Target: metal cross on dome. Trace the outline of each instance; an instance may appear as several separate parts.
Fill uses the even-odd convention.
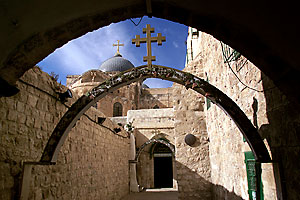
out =
[[[117,40],[117,44],[113,44],[113,46],[117,46],[117,54],[120,54],[119,49],[120,46],[124,46],[124,44],[120,44],[119,42],[121,41]]]
[[[146,33],[146,38],[140,38],[140,35],[136,35],[136,38],[134,39],[132,39],[132,44],[136,44],[136,47],[140,47],[140,43],[147,43],[147,56],[145,56],[143,57],[143,61],[146,62],[147,60],[147,64],[150,65],[153,63],[151,62],[156,60],[156,57],[154,56],[152,56],[151,43],[152,42],[157,42],[158,45],[162,45],[162,42],[166,41],[166,37],[164,36],[160,33],[157,34],[157,37],[151,37],[151,33],[154,33],[154,28],[151,28],[149,23],[148,25],[147,23],[146,28],[143,28],[143,33]]]

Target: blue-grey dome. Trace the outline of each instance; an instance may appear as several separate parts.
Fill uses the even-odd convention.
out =
[[[143,83],[142,86],[143,89],[145,89],[149,88],[149,86]]]
[[[123,58],[120,54],[116,54],[116,55],[111,58],[110,58],[105,61],[100,65],[99,70],[103,71],[104,72],[120,71],[120,72],[128,70],[135,67],[134,66],[129,60]]]

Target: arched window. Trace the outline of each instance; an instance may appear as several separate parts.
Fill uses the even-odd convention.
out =
[[[113,109],[113,117],[122,116],[122,112],[123,108],[122,110],[122,104],[118,102],[116,102],[115,104],[114,102]]]

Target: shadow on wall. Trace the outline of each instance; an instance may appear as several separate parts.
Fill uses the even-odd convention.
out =
[[[222,186],[213,184],[209,181],[203,178],[199,173],[201,173],[201,169],[197,168],[198,172],[195,170],[191,169],[179,162],[176,162],[177,172],[178,189],[179,195],[179,200],[196,200],[200,199],[203,200],[220,199],[220,197],[225,197],[225,200],[241,200],[244,199],[233,192],[235,191],[230,191]]]
[[[299,199],[300,179],[300,164],[299,160],[300,150],[300,117],[299,112],[295,106],[287,100],[287,98],[276,88],[271,80],[263,74],[261,75],[265,92],[267,117],[270,124],[265,124],[260,127],[259,131],[263,138],[266,139],[269,145],[274,163],[273,166],[276,185],[277,197],[279,199]]]
[[[196,165],[195,169],[191,169],[177,161],[173,164],[175,164],[177,174],[173,177],[178,183],[178,193],[179,199],[190,200],[197,200],[199,199],[204,200],[219,199],[220,197],[224,197],[229,200],[241,200],[243,198],[234,193],[234,189],[230,191],[222,186],[213,184],[208,180],[202,177],[200,173],[203,173],[204,168],[200,168]],[[155,173],[149,171],[155,170],[148,163],[142,166],[140,162],[145,162],[147,157],[148,162],[153,162],[150,159],[150,145],[148,145],[142,153],[140,159],[139,163],[137,166],[138,182],[142,187],[147,188],[151,188],[149,181],[153,181],[153,178],[146,176],[151,176]],[[138,147],[149,139],[140,133],[137,133],[141,141],[137,143],[137,147]],[[141,166],[148,167],[148,169],[143,169]],[[199,162],[201,167],[201,159]]]
[[[147,90],[143,89],[142,92],[142,96],[141,101],[144,102],[140,104],[143,105],[147,105],[145,106],[146,107],[142,106],[141,109],[152,109],[156,107],[157,106],[159,108],[167,108],[171,106],[167,105],[164,105],[166,104],[162,103],[160,98],[164,98],[159,96],[164,96],[164,94],[156,94],[156,97]]]
[[[138,184],[143,188],[154,188],[154,168],[153,161],[154,163],[153,156],[153,148],[155,143],[153,143],[146,146],[145,147],[142,151],[139,157],[137,165],[137,176]],[[170,138],[166,135],[168,134],[162,133],[160,129],[153,129],[153,131],[147,133],[150,135],[148,139],[144,134],[137,130],[135,130],[136,142],[136,151],[145,143],[154,136],[158,136],[159,137],[161,136],[167,138],[172,144],[171,138]],[[172,177],[176,179],[175,175],[172,175],[175,177]]]

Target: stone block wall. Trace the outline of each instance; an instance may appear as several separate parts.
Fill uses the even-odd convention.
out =
[[[299,187],[299,162],[297,161],[299,157],[299,128],[300,116],[297,110],[273,84],[270,80],[255,67],[251,62],[246,60],[243,56],[236,61],[230,62],[232,71],[224,60],[220,42],[208,34],[202,33],[199,39],[199,46],[200,52],[194,60],[187,66],[185,70],[193,73],[198,71],[205,73],[204,79],[208,79],[208,81],[222,91],[235,101],[248,117],[259,131],[266,144],[273,159],[274,163],[262,163],[262,178],[264,199],[297,199],[297,195],[295,189]],[[211,179],[213,186],[214,199],[248,199],[248,188],[244,152],[250,150],[249,146],[244,142],[241,134],[232,120],[229,119],[222,110],[212,104],[210,108],[205,110],[208,135],[210,140],[209,147],[210,151],[211,173]],[[239,77],[243,84],[235,77],[234,72]],[[254,88],[255,90],[250,89],[244,85]]]
[[[140,82],[136,82],[129,85],[124,86],[118,89],[113,92],[111,92],[101,99],[94,106],[107,116],[113,117],[113,104],[119,102],[122,106],[122,116],[126,116],[128,110],[133,110],[138,108],[139,97],[141,84]],[[90,70],[80,75],[71,75],[67,76],[67,86],[73,91],[80,96],[85,95],[88,91],[97,86],[105,80],[110,78],[120,72],[103,72],[99,70]],[[95,74],[95,76],[91,76],[91,72]]]
[[[143,89],[142,90],[139,105],[139,109],[151,109],[157,106],[160,108],[172,108],[173,106],[173,99],[172,88],[145,88]]]
[[[104,200],[119,199],[129,193],[128,161],[129,157],[129,139],[118,136],[114,134],[106,128],[102,127],[82,116],[71,131],[60,152],[58,162],[54,166],[42,165],[33,166],[30,185],[29,198],[34,200],[47,199],[102,199]],[[60,85],[48,75],[40,70],[37,66],[25,73],[21,80],[38,87],[36,88],[19,81],[17,85],[20,90],[18,94],[12,97],[1,97],[0,100],[0,145],[0,199],[6,200],[13,199],[17,199],[20,195],[20,184],[22,172],[22,163],[26,161],[37,161],[41,158],[42,152],[52,131],[59,120],[67,109],[61,102],[50,96],[57,96],[56,92],[60,91],[63,92],[67,89]],[[93,119],[105,116],[100,112],[91,107],[86,114]],[[103,125],[112,129],[117,126],[107,118]],[[65,104],[70,105],[77,98],[76,96]],[[127,136],[123,130],[120,135]],[[38,90],[40,89],[50,94]]]
[[[211,183],[211,169],[209,155],[209,140],[206,128],[206,121],[203,107],[204,103],[204,99],[197,93],[191,90],[187,90],[182,86],[175,83],[173,87],[174,95],[174,107],[175,121],[174,125],[175,133],[176,161],[177,175],[179,198],[181,200],[194,200],[199,199],[206,200],[210,200],[212,187]],[[188,134],[193,134],[197,139],[194,145],[190,146],[185,143],[185,136]],[[197,76],[201,76],[201,73],[198,73]]]

